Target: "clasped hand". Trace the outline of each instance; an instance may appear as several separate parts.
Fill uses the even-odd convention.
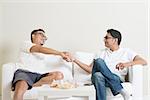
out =
[[[62,58],[68,62],[72,62],[74,59],[74,58],[71,53],[67,52],[62,52],[61,55]]]

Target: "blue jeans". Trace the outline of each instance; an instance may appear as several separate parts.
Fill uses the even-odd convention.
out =
[[[93,84],[94,84],[96,91],[96,100],[106,100],[106,87],[109,87],[111,90],[114,96],[118,94],[119,94],[119,93],[123,88],[121,84],[122,82],[119,77],[119,76],[116,75],[111,72],[107,66],[103,59],[99,58],[95,60],[94,59],[94,63],[92,71],[92,75],[91,79]]]

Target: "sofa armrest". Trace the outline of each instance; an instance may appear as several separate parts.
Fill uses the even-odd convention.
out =
[[[133,97],[133,98],[139,96],[137,97],[142,97],[143,95],[143,67],[146,67],[142,65],[135,65],[129,69],[129,79],[132,84],[132,88],[133,94],[132,93]]]
[[[14,72],[16,70],[15,63],[6,63],[8,64],[4,64],[2,67],[2,100],[11,100],[11,82],[13,78]]]

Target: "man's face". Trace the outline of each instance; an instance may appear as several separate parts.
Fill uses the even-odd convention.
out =
[[[35,33],[32,37],[33,39],[33,43],[40,45],[44,45],[44,44],[47,39],[48,38],[44,35],[45,33],[41,31],[37,31],[36,34]]]
[[[112,37],[110,33],[107,33],[105,37],[104,36],[104,40],[105,46],[108,48],[112,48],[110,47],[114,46],[116,41],[114,40],[116,39]]]

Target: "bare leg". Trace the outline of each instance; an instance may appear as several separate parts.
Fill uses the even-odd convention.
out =
[[[21,80],[17,82],[15,88],[13,99],[14,100],[23,100],[23,96],[24,94],[28,88],[28,84],[25,82],[27,81]]]
[[[42,78],[37,82],[33,84],[34,87],[43,85],[44,84],[50,84],[54,81],[52,80],[59,80],[63,79],[63,74],[60,72],[56,71],[54,72],[50,72],[47,76]]]

